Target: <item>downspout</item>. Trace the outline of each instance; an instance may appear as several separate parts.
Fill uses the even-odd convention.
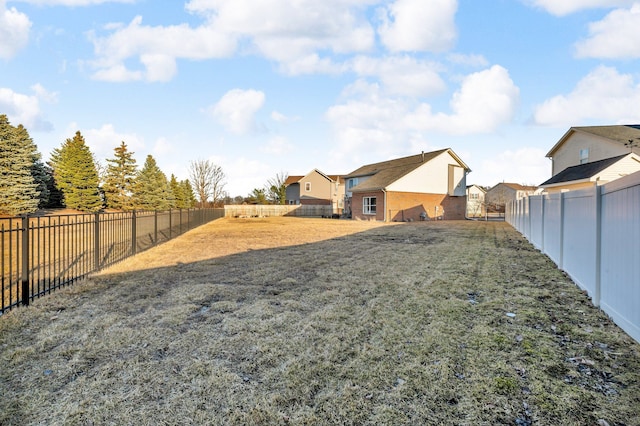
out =
[[[382,191],[384,195],[384,202],[383,217],[383,221],[386,222],[387,222],[387,193],[385,189],[383,188],[382,187]]]

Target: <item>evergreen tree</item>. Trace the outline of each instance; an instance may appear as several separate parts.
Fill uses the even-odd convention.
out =
[[[184,208],[192,208],[196,205],[197,201],[194,191],[189,180],[188,179],[180,182],[180,186],[181,186],[185,204],[184,203]]]
[[[114,158],[107,160],[107,166],[105,180],[103,187],[106,207],[115,209],[128,210],[132,208],[131,195],[137,168],[133,153],[128,150],[124,140],[119,147],[114,148]]]
[[[14,215],[31,213],[36,211],[40,201],[38,188],[39,184],[34,178],[33,169],[40,154],[25,128],[20,125],[17,129],[11,125],[6,115],[2,114],[0,118],[0,213]]]
[[[37,147],[30,137],[26,129],[21,124],[17,126],[16,131],[19,139],[23,141],[28,151],[30,151],[32,160],[31,173],[37,186],[36,189],[39,193],[38,201],[38,208],[41,208],[48,204],[50,195],[49,184],[51,177],[47,170],[45,165],[42,161],[42,155],[38,152]]]
[[[102,200],[99,189],[99,179],[94,158],[81,133],[77,131],[73,139],[67,139],[60,148],[56,148],[52,153],[50,163],[54,173],[56,184],[63,196],[63,202],[66,207],[87,212],[99,211],[103,206]]]
[[[46,173],[47,177],[46,183],[48,195],[47,200],[42,207],[49,208],[60,208],[64,207],[63,200],[63,196],[61,191],[56,183],[53,170],[49,165],[44,165],[44,172]]]
[[[144,210],[165,210],[171,208],[174,202],[174,198],[165,174],[160,169],[152,156],[148,155],[142,169],[138,173],[135,180],[132,197],[134,208]]]
[[[184,198],[183,189],[173,173],[169,181],[169,185],[175,200],[174,207],[179,208],[183,208],[184,202]]]

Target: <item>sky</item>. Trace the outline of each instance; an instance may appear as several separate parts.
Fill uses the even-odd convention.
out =
[[[279,174],[304,175],[316,168],[327,174],[347,174],[363,165],[450,147],[471,169],[466,183],[492,186],[502,181],[537,185],[551,177],[551,161],[544,156],[571,126],[640,124],[640,1],[626,0],[175,0],[0,0],[0,114],[6,114],[13,125],[24,124],[47,162],[52,151],[80,130],[99,163],[113,157],[115,147],[124,141],[141,167],[149,154],[166,175],[187,180],[191,161],[208,160],[224,169],[229,196],[245,196]]]

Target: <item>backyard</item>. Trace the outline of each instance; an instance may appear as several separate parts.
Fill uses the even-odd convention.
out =
[[[88,279],[0,316],[0,425],[58,424],[128,424],[143,425],[214,424],[247,425],[275,424],[466,425],[640,425],[640,347],[601,312],[555,265],[505,222],[438,221],[388,224],[358,221],[278,217],[217,220],[126,260]]]

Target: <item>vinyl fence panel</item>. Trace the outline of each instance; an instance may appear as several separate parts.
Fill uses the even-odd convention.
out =
[[[595,305],[600,306],[623,330],[640,343],[640,171],[602,186],[576,191],[538,196],[511,202],[507,207],[506,220],[551,258],[561,269],[568,273],[577,285],[587,291]]]
[[[613,319],[638,340],[640,336],[640,182],[630,182],[629,186],[619,187],[627,182],[623,181],[616,185],[607,186],[603,189],[602,200],[601,278],[601,306]]]
[[[563,268],[581,288],[585,290],[593,297],[595,293],[595,267],[596,255],[595,251],[596,239],[596,203],[595,188],[568,192],[565,195],[564,205],[565,213],[563,255]]]
[[[562,248],[562,237],[563,229],[562,225],[563,205],[563,193],[550,194],[542,195],[544,204],[545,203],[543,223],[544,228],[543,232],[544,236],[544,250],[551,259],[561,268],[563,267]]]

